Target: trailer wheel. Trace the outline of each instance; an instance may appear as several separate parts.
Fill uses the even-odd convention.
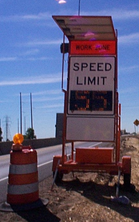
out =
[[[131,174],[124,174],[124,187],[125,189],[129,189],[131,185],[130,181],[131,183]]]
[[[56,178],[55,176],[55,172],[53,172],[53,177],[55,177],[55,183],[60,183],[62,181],[63,177],[63,173],[62,173],[58,171],[56,175]]]

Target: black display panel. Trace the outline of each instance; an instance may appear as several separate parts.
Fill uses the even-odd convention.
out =
[[[81,91],[71,90],[70,93],[70,110],[73,111],[77,110],[82,111],[112,111],[112,91]]]

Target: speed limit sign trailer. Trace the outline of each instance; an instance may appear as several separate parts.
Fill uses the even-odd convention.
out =
[[[57,181],[62,179],[63,174],[78,171],[90,171],[94,172],[101,171],[106,172],[113,175],[117,175],[119,171],[124,177],[124,182],[125,186],[130,186],[131,168],[131,158],[128,156],[124,156],[120,159],[120,123],[121,107],[118,102],[117,69],[117,36],[113,26],[113,24],[111,16],[53,16],[53,18],[62,31],[63,33],[63,42],[61,46],[61,52],[63,53],[62,70],[62,90],[65,94],[64,107],[64,119],[63,136],[62,155],[53,157],[53,172]],[[85,147],[79,147],[75,146],[75,142],[98,142],[95,144],[106,144],[111,143],[112,147],[100,147],[96,146],[91,148]],[[68,63],[67,86],[64,90],[64,69],[65,53],[68,53]],[[67,142],[71,143],[71,153],[69,158],[66,153],[66,144]],[[67,39],[68,43],[64,41]]]

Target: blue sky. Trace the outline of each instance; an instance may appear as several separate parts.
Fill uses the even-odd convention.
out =
[[[27,128],[31,126],[30,113],[30,93],[32,93],[33,109],[33,122],[35,133],[38,138],[47,138],[55,136],[56,113],[63,113],[63,94],[61,91],[61,69],[62,55],[60,52],[60,45],[62,42],[63,35],[61,31],[53,20],[52,15],[78,15],[78,0],[67,0],[67,4],[60,4],[55,0],[0,0],[0,93],[0,116],[4,139],[6,134],[6,116],[8,119],[8,136],[10,140],[18,130],[18,124],[20,109],[19,110],[20,91],[22,95],[23,133]],[[118,31],[118,82],[119,100],[122,106],[122,121],[121,128],[131,132],[135,131],[133,123],[135,119],[139,119],[139,30],[139,4],[138,0],[119,0],[115,1],[107,0],[108,1],[100,0],[95,1],[91,0],[81,0],[80,14],[93,16],[98,15],[102,16],[105,15],[112,16],[115,29]],[[67,66],[65,60],[65,68]]]

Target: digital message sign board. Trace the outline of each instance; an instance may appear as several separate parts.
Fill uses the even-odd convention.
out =
[[[114,87],[115,65],[115,57],[79,57],[75,57],[71,56],[70,59],[69,83],[69,97],[68,114],[114,114]]]

